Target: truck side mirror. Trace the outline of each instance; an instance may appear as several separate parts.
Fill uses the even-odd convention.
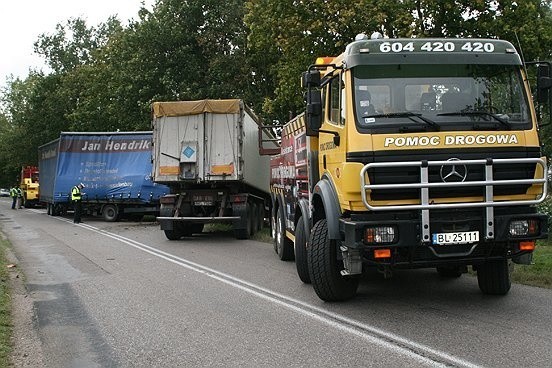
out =
[[[552,79],[550,76],[550,64],[547,63],[543,64],[539,64],[537,70],[537,102],[542,104],[549,103],[550,99],[550,90],[552,86]]]
[[[322,124],[322,111],[321,90],[313,90],[309,89],[306,93],[306,134],[309,136],[317,136],[320,128]]]
[[[303,73],[301,83],[303,88],[311,89],[312,88],[319,88],[321,79],[320,71],[316,70],[310,70],[308,71]]]

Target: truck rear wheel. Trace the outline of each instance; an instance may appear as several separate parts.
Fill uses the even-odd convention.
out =
[[[63,206],[59,204],[51,204],[51,215],[54,216],[64,215],[66,212],[66,207]]]
[[[276,216],[274,243],[276,252],[282,261],[289,261],[294,259],[294,255],[293,242],[287,238],[285,233],[286,229],[285,222],[284,211],[282,205],[278,209]]]
[[[204,228],[204,224],[202,223],[192,223],[191,226],[191,232],[192,234],[197,233],[202,233]]]
[[[348,277],[342,276],[340,272],[343,268],[343,262],[337,259],[338,245],[336,240],[330,240],[328,236],[327,219],[322,219],[315,224],[311,232],[310,239],[310,243],[307,251],[310,279],[315,291],[319,298],[325,301],[342,301],[353,298],[356,294],[359,282],[358,276]]]
[[[104,220],[108,222],[114,222],[118,221],[119,215],[119,213],[117,205],[113,204],[106,204],[102,209],[102,215]]]
[[[504,295],[508,293],[511,286],[510,273],[511,273],[509,260],[501,260],[499,261],[489,261],[483,264],[477,266],[477,276],[479,288],[484,294],[499,295]]]
[[[311,282],[308,269],[306,233],[304,220],[304,216],[300,216],[296,228],[294,247],[295,251],[295,262],[298,275],[302,282],[309,284]]]

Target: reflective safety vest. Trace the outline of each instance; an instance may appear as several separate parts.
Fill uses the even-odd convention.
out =
[[[74,201],[80,201],[81,199],[81,192],[79,187],[78,186],[74,186],[71,190],[71,200]]]
[[[13,186],[10,190],[10,196],[13,197],[17,197],[17,189],[14,187]]]

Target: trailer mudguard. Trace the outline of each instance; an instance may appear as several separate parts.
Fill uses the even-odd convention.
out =
[[[334,186],[331,181],[327,176],[323,176],[321,180],[317,182],[314,188],[313,198],[314,208],[314,212],[322,210],[316,205],[319,201],[323,207],[324,215],[327,221],[329,239],[341,240],[341,237],[339,231],[339,219],[341,216],[341,211]],[[323,217],[321,213],[315,213],[313,216],[313,222]]]

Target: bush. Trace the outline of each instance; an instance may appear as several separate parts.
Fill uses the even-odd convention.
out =
[[[550,196],[545,199],[545,201],[538,205],[538,212],[544,214],[548,215],[548,231],[550,232],[551,228],[552,220],[551,222],[552,214],[552,199]]]

